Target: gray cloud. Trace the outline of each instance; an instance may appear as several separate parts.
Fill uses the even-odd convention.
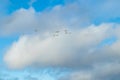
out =
[[[119,80],[120,79],[119,74],[120,76],[120,63],[107,63],[105,64],[95,65],[92,69],[88,70],[80,70],[74,71],[60,78],[59,80],[114,80],[112,79]]]

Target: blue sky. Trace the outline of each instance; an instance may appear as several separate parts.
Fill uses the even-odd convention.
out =
[[[9,79],[10,80],[50,80],[114,80],[119,80],[120,78],[118,75],[120,75],[120,48],[119,50],[120,44],[120,38],[119,34],[120,30],[120,4],[119,6],[120,1],[116,0],[99,0],[101,1],[93,0],[0,0],[0,68],[1,66],[0,73],[0,79],[3,80]]]
[[[34,3],[30,5],[30,3],[29,5],[30,0],[17,0],[19,1],[14,0],[10,0],[9,5],[6,7],[8,7],[7,12],[10,13],[14,12],[14,11],[19,9],[22,8],[28,9],[30,6],[34,7],[34,8],[37,12],[42,11],[48,8],[51,8],[57,5],[64,5],[64,0],[35,0],[37,1],[33,0],[34,1],[36,2],[32,2]]]

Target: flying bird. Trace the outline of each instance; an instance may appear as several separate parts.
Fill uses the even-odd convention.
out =
[[[35,32],[38,32],[37,28],[36,30],[35,28]]]
[[[64,30],[65,34],[71,34],[71,32],[70,32],[66,29]]]
[[[59,36],[60,31],[55,31],[55,34],[54,32],[53,37]]]

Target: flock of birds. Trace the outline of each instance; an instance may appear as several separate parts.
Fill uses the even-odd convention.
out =
[[[53,37],[55,37],[59,36],[59,33],[62,32],[58,30],[54,32],[56,33],[53,34]],[[71,32],[66,29],[62,31],[65,33],[63,34],[71,34]]]
[[[67,35],[67,34],[71,34],[71,32],[69,30],[65,29],[64,30],[60,31],[62,30],[57,30],[54,32],[53,33],[53,37],[58,37],[60,34],[62,32]],[[35,32],[38,32],[38,29],[35,29]]]

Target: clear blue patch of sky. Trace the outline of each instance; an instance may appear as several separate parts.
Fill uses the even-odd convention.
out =
[[[64,0],[37,0],[32,4],[32,8],[33,6],[34,8],[38,13],[38,11],[42,11],[48,8],[55,7],[53,6],[59,5],[63,5],[64,4]],[[27,9],[31,6],[29,4],[30,0],[10,0],[10,3],[8,7],[7,12],[9,14],[21,8],[23,8]]]
[[[30,0],[10,0],[10,4],[8,6],[7,12],[10,13],[11,13],[21,8],[29,9],[27,8],[29,8],[29,4],[28,4]]]
[[[115,17],[117,18],[111,18],[107,19],[101,18],[96,18],[95,21],[94,19],[92,23],[96,24],[94,25],[99,25],[103,23],[103,22],[106,23],[118,23],[119,25],[120,21],[120,17]]]
[[[34,7],[36,11],[43,11],[44,9],[51,8],[57,5],[63,5],[64,4],[64,0],[37,0],[34,4],[33,2],[33,7]]]
[[[118,40],[117,39],[114,35],[113,37],[110,37],[103,40],[98,46],[98,47],[102,47],[106,45],[111,45]]]
[[[17,40],[18,38],[18,36],[10,36],[8,37],[0,37],[0,49],[5,47],[12,43],[12,42]]]

